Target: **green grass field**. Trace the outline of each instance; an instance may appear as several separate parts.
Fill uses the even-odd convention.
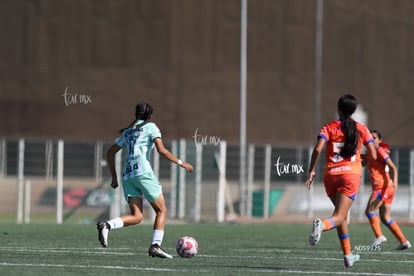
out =
[[[98,241],[95,225],[68,224],[58,225],[28,224],[30,225],[0,224],[0,275],[161,275],[335,275],[414,275],[414,248],[401,252],[394,249],[398,244],[387,229],[382,229],[389,240],[376,252],[360,251],[361,261],[351,268],[344,268],[342,255],[335,231],[324,233],[318,246],[310,247],[307,240],[312,225],[271,223],[267,224],[229,224],[197,223],[199,224],[167,225],[163,246],[175,259],[150,258],[147,253],[152,234],[151,225],[142,225],[111,231],[109,238],[109,248],[101,248]],[[198,240],[200,251],[196,257],[189,259],[180,258],[175,252],[175,244],[178,237],[183,235],[192,235]],[[350,225],[352,246],[364,250],[373,238],[368,225]],[[405,226],[401,229],[414,241],[413,226]]]

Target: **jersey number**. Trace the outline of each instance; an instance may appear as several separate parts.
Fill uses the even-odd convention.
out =
[[[331,156],[331,160],[334,162],[339,162],[345,159],[340,155],[340,152],[345,143],[341,142],[334,142],[333,145],[333,152],[334,154],[332,158]],[[356,161],[356,156],[354,155],[349,159],[352,161]]]

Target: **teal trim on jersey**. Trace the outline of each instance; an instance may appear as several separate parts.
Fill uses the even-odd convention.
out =
[[[125,160],[122,178],[125,180],[151,172],[153,172],[150,161],[150,157],[151,151],[154,147],[154,138],[161,138],[161,132],[155,123],[150,122],[137,129],[137,126],[145,121],[138,120],[133,126],[125,130],[115,143],[124,149],[125,153]]]

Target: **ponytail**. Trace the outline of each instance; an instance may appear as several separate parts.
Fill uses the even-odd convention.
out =
[[[136,105],[135,114],[135,118],[128,126],[124,128],[119,130],[120,133],[122,133],[127,129],[133,126],[137,120],[141,120],[146,121],[150,119],[152,114],[153,114],[153,109],[151,105],[147,103],[141,103]]]
[[[357,130],[355,121],[349,117],[346,117],[342,122],[342,129],[344,133],[345,137],[345,142],[343,147],[341,150],[340,155],[344,158],[349,158],[355,154],[356,154],[357,149],[358,145],[358,138],[359,136]]]
[[[344,145],[339,154],[344,158],[348,158],[352,156],[357,153],[358,141],[359,135],[357,130],[355,121],[351,117],[355,111],[357,106],[357,101],[355,97],[351,95],[347,94],[339,98],[338,105],[338,109],[341,115],[342,119],[342,130],[344,134],[345,138]]]

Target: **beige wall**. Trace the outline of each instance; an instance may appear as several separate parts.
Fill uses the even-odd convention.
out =
[[[0,137],[40,137],[111,140],[117,135],[116,130],[128,124],[133,116],[135,103],[148,100],[155,108],[155,120],[159,125],[166,139],[184,138],[192,140],[197,128],[200,135],[218,136],[231,142],[239,141],[240,41],[240,0],[156,0],[117,1],[113,0],[56,0],[30,1],[2,1],[0,12]],[[382,130],[385,139],[393,145],[414,146],[414,112],[411,107],[414,99],[414,1],[391,0],[331,0],[325,2],[322,92],[322,123],[335,117],[337,97],[348,91],[357,96],[369,116],[369,126]],[[249,2],[248,21],[248,142],[280,144],[311,144],[316,136],[313,125],[315,1],[303,0],[253,0]],[[65,101],[65,90],[67,100],[77,100],[72,105]]]

